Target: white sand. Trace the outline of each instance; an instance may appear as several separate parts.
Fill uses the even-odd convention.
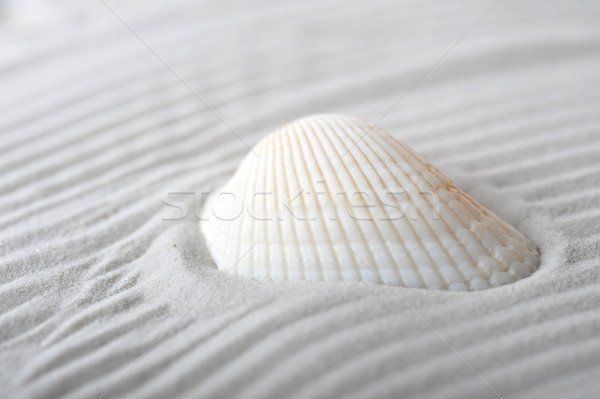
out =
[[[590,398],[600,392],[600,18],[599,3],[558,1],[501,2],[378,123],[453,177],[459,186],[529,236],[542,250],[542,268],[531,277],[508,286],[474,293],[434,292],[363,284],[249,281],[220,274],[207,254],[194,215],[178,222],[162,220],[174,214],[162,201],[169,192],[208,191],[228,179],[248,149],[99,1],[46,14],[42,26],[12,2],[4,3],[0,21],[0,174],[0,396],[24,398],[172,397],[199,398],[377,398],[382,397],[495,398]],[[316,112],[341,112],[375,122],[488,8],[491,2],[303,2],[297,5],[261,2],[251,6],[183,2],[120,4],[110,1],[118,15],[250,145],[288,120]],[[190,205],[190,195],[178,195],[183,203]]]

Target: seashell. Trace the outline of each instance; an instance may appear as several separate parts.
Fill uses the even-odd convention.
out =
[[[539,252],[525,236],[456,187],[448,177],[414,151],[382,130],[356,118],[337,115],[316,115],[297,120],[281,128],[260,141],[246,157],[234,175],[222,189],[210,196],[203,209],[201,226],[210,252],[220,270],[245,277],[279,280],[361,281],[401,286],[449,290],[478,290],[510,283],[531,275],[539,264]]]

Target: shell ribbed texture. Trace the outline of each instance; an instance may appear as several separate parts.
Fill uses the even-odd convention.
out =
[[[506,284],[528,276],[534,272],[540,260],[537,251],[526,237],[457,188],[448,177],[412,150],[382,130],[356,118],[337,115],[317,115],[295,121],[274,132],[256,145],[227,184],[211,196],[203,211],[202,228],[210,251],[220,270],[247,277],[274,279],[298,279],[328,281],[363,281],[401,286],[456,290],[477,290]]]

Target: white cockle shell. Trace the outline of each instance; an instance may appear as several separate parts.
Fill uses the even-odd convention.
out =
[[[274,280],[295,279],[329,281],[365,281],[400,286],[453,290],[476,290],[503,285],[531,275],[539,264],[539,252],[525,236],[457,188],[449,178],[411,149],[382,130],[356,118],[337,115],[315,115],[295,121],[267,136],[255,146],[226,185],[209,197],[203,208],[201,226],[210,252],[220,270],[242,276]]]

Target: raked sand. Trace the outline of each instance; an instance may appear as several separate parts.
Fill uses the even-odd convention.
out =
[[[220,398],[592,398],[600,391],[600,7],[597,2],[532,1],[528,2],[481,2],[260,2],[250,5],[215,2],[106,2],[128,28],[101,1],[67,7],[61,0],[42,24],[13,2],[3,4],[0,75],[0,389],[2,398]],[[378,125],[409,145],[452,177],[458,186],[527,235],[540,249],[543,262],[534,276],[503,287],[476,292],[453,293],[355,283],[277,282],[245,280],[220,273],[208,254],[194,213],[200,211],[190,195],[213,190],[230,177],[252,144],[277,127],[303,115],[326,112],[345,113],[375,122],[389,109]],[[164,200],[188,207],[188,217],[174,222],[176,208],[165,205]]]

